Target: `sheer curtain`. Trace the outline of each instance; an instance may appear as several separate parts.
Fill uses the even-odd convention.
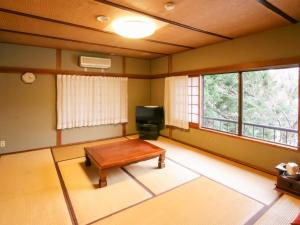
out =
[[[66,75],[57,75],[57,129],[62,129],[87,126],[93,126],[107,124],[111,124],[124,123],[128,121],[127,102],[127,84],[128,78],[112,77],[88,76]]]
[[[166,125],[170,125],[185,129],[189,129],[188,110],[188,76],[177,76],[175,77],[167,77],[165,80],[165,98],[164,102],[165,110],[165,121]]]

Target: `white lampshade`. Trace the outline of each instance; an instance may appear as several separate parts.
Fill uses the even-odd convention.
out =
[[[137,39],[146,37],[152,35],[155,31],[155,25],[151,22],[145,19],[141,18],[121,18],[116,20],[115,20],[112,25],[113,28],[115,32],[121,36],[128,38]]]

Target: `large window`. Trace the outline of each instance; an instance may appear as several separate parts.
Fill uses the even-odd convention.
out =
[[[238,133],[238,73],[227,73],[229,74],[208,75],[204,76],[203,79],[204,92],[203,93],[203,110],[202,127],[204,127],[218,130],[236,134]]]
[[[189,77],[188,89],[189,105],[189,122],[191,123],[198,124],[199,122],[199,77]]]
[[[212,129],[267,141],[292,146],[298,146],[298,101],[299,67],[294,68],[274,69],[266,70],[224,74],[206,75],[202,76],[203,81],[200,87],[203,96],[200,116],[202,117],[201,127]]]
[[[298,68],[290,68],[286,69],[266,70],[259,71],[247,72],[242,73],[243,81],[243,135],[264,140],[287,145],[297,146],[298,134],[297,136],[298,124]]]

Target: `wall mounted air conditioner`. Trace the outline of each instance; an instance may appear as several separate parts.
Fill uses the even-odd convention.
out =
[[[111,66],[111,59],[105,58],[90,57],[84,56],[80,56],[79,61],[80,67],[89,68],[98,68],[103,69],[110,68]]]

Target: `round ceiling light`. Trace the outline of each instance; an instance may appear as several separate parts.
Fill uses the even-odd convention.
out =
[[[155,25],[151,22],[145,19],[141,18],[121,18],[116,20],[115,20],[112,25],[113,28],[115,32],[121,36],[128,38],[137,39],[146,37],[152,35],[155,31]]]
[[[173,2],[167,2],[167,4],[166,2],[164,6],[167,11],[170,11],[175,9],[175,3]]]
[[[104,15],[99,15],[101,16],[97,16],[97,20],[100,22],[106,22],[110,19],[108,17]]]

